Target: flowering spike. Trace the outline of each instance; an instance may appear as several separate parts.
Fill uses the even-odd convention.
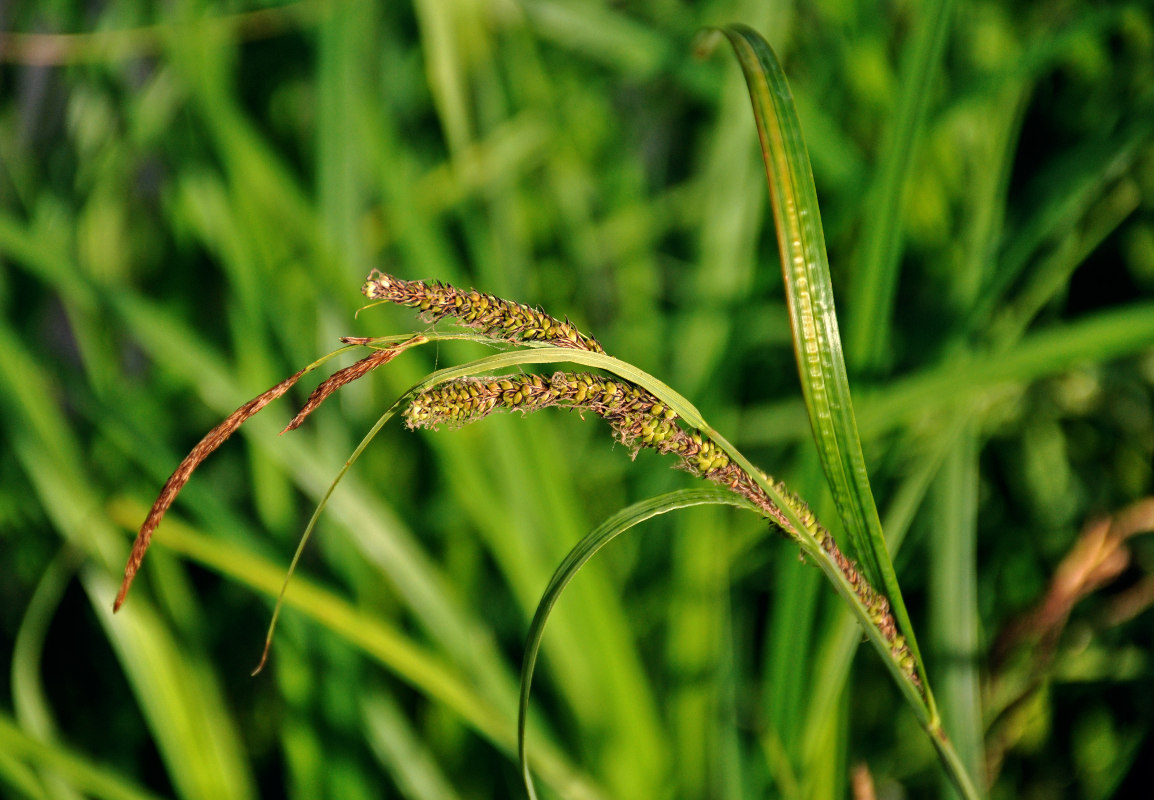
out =
[[[446,317],[455,318],[467,327],[480,331],[484,335],[507,341],[544,341],[556,346],[602,353],[604,348],[593,338],[580,333],[567,319],[563,322],[529,306],[482,293],[472,289],[464,290],[440,282],[406,281],[373,269],[362,288],[362,294],[371,300],[381,300],[419,309],[425,318],[434,322]]]
[[[697,430],[683,428],[678,415],[647,390],[628,382],[609,380],[592,373],[555,372],[548,380],[539,375],[517,374],[499,377],[468,377],[449,381],[416,394],[402,415],[409,428],[435,428],[442,424],[458,427],[479,420],[495,411],[516,409],[523,413],[553,406],[592,412],[609,422],[618,440],[636,452],[644,447],[679,458],[679,466],[694,475],[724,485],[755,504],[788,533],[792,528],[785,515],[748,472],[735,463],[708,437]],[[906,642],[897,632],[887,599],[867,583],[854,562],[841,553],[832,536],[819,525],[807,505],[779,481],[774,481],[774,488],[789,501],[822,548],[832,557],[879,629],[885,635],[894,654],[914,683],[919,683],[913,664]]]

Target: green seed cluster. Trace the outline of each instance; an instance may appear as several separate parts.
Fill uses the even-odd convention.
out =
[[[713,442],[699,431],[683,429],[677,414],[648,391],[628,382],[610,379],[591,373],[558,372],[547,379],[538,375],[515,375],[485,378],[470,377],[447,382],[418,394],[402,414],[408,427],[460,426],[480,419],[495,411],[508,410],[534,411],[546,407],[557,406],[595,413],[609,422],[619,440],[636,451],[644,447],[679,457],[681,467],[695,475],[724,484],[747,497],[772,515],[784,527],[788,527],[784,516],[748,474],[738,466]]]
[[[602,353],[604,349],[594,338],[584,335],[569,320],[559,320],[538,309],[474,290],[464,290],[438,282],[406,281],[373,269],[362,288],[362,294],[372,300],[383,300],[405,306],[419,309],[427,320],[434,322],[446,317],[454,318],[487,336],[506,341],[540,341],[563,347]]]
[[[545,379],[538,375],[522,375],[497,378],[470,377],[447,382],[420,393],[413,399],[403,413],[406,425],[411,428],[435,428],[441,424],[457,427],[476,421],[495,411],[517,409],[526,412],[558,404],[558,394]]]
[[[735,463],[713,442],[697,430],[686,430],[679,422],[679,416],[648,391],[629,382],[609,379],[592,373],[555,372],[550,378],[531,374],[518,374],[500,377],[469,377],[446,382],[418,394],[402,414],[409,428],[467,425],[496,411],[519,410],[525,413],[553,406],[592,412],[605,419],[612,426],[617,439],[636,451],[644,447],[677,456],[682,468],[694,475],[724,485],[753,502],[786,531],[792,530],[789,521],[748,472]],[[913,658],[905,639],[898,633],[887,599],[871,587],[861,574],[856,564],[842,553],[827,530],[821,527],[808,507],[780,481],[774,481],[775,490],[785,496],[826,553],[832,557],[891,646],[891,651],[912,681],[919,685]]]
[[[551,379],[552,384],[566,405],[572,408],[592,411],[608,421],[623,442],[636,447],[652,447],[662,452],[671,452],[670,446],[684,432],[677,423],[678,415],[646,390],[628,382],[607,379],[593,373],[573,373],[557,372]]]

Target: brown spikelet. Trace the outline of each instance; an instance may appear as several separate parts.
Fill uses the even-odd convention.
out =
[[[231,435],[245,421],[291,388],[309,368],[305,368],[282,381],[237,409],[207,434],[202,439],[188,454],[165,483],[137,535],[125,568],[124,577],[113,607],[114,612],[118,611],[124,600],[149,546],[152,536],[170,506],[197,467]]]
[[[282,431],[284,433],[298,428],[310,414],[333,393],[343,386],[364,376],[374,369],[387,363],[400,354],[402,347],[377,350],[370,355],[345,368],[341,369],[317,386],[301,409]]]

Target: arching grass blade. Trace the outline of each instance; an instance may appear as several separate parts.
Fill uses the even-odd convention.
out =
[[[586,562],[603,547],[615,538],[640,523],[659,515],[696,505],[709,504],[725,504],[757,510],[752,504],[727,490],[710,488],[677,491],[665,494],[631,505],[611,517],[584,537],[569,553],[554,573],[542,596],[529,629],[522,666],[518,728],[518,751],[524,782],[530,797],[536,800],[536,793],[528,762],[526,748],[526,728],[530,688],[537,658],[547,620],[561,593]]]

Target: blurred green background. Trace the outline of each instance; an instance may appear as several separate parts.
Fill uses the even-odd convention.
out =
[[[762,166],[745,88],[731,54],[691,57],[701,26],[743,21],[765,34],[786,64],[813,160],[867,461],[906,595],[952,735],[969,764],[983,764],[995,798],[1134,796],[1143,786],[1134,764],[1154,752],[1154,544],[1119,522],[1108,547],[1074,549],[1084,525],[1151,495],[1154,482],[1154,12],[1148,3],[1012,2],[619,2],[524,0],[143,3],[50,1],[0,4],[0,655],[7,666],[0,712],[0,795],[23,798],[483,798],[523,796],[512,748],[522,641],[547,576],[582,534],[624,505],[694,481],[649,452],[632,462],[599,421],[559,412],[489,419],[471,429],[414,434],[389,425],[338,489],[297,576],[266,673],[250,679],[284,567],[317,499],[375,417],[427,370],[481,353],[463,345],[412,352],[334,398],[298,432],[276,437],[315,380],[254,419],[197,473],[161,529],[124,611],[109,613],[132,533],[179,458],[226,413],[352,335],[384,335],[424,328],[410,310],[378,307],[353,317],[370,268],[475,287],[567,315],[615,355],[653,373],[692,400],[716,428],[833,522],[797,387]],[[697,508],[648,523],[601,554],[574,582],[550,622],[533,699],[532,751],[543,791],[560,798],[841,798],[868,774],[881,797],[935,796],[943,789],[935,755],[879,663],[820,576],[751,514]],[[1050,592],[1058,616],[1024,616]]]

